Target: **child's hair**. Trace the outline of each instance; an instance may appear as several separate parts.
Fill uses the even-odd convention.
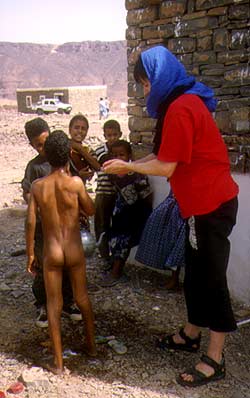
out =
[[[47,122],[43,119],[39,117],[36,118],[31,120],[25,123],[25,127],[24,125],[26,135],[28,138],[30,142],[35,138],[45,132],[50,132],[50,130]]]
[[[133,155],[132,154],[132,150],[131,145],[128,141],[124,140],[118,140],[116,141],[112,144],[110,149],[112,153],[112,149],[114,148],[123,147],[125,149],[129,156]]]
[[[69,129],[71,129],[73,125],[75,122],[75,121],[79,120],[85,122],[87,126],[87,129],[89,129],[89,123],[87,118],[82,114],[78,114],[74,116],[73,116],[70,121],[69,124]]]
[[[115,120],[111,120],[113,119],[106,121],[103,126],[104,133],[106,128],[107,128],[115,130],[119,132],[121,132],[121,128],[119,122]]]
[[[145,69],[143,64],[141,55],[139,55],[139,57],[137,61],[136,62],[134,69],[134,78],[137,83],[139,83],[143,80],[148,79],[148,77]]]
[[[54,167],[61,167],[66,165],[69,160],[71,146],[70,141],[67,135],[61,130],[55,130],[55,131],[51,133],[48,137],[45,142],[44,149],[48,162]]]

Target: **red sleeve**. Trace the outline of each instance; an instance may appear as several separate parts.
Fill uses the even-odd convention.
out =
[[[171,106],[168,110],[164,120],[161,145],[159,151],[157,158],[161,161],[170,162],[177,162],[190,163],[192,154],[194,135],[195,130],[192,115],[185,109],[175,109],[175,106]]]

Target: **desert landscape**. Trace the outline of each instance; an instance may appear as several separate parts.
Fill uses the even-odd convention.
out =
[[[172,333],[185,322],[185,309],[182,291],[175,293],[167,292],[164,286],[167,275],[137,265],[127,264],[126,269],[129,282],[110,288],[101,288],[99,282],[103,275],[102,263],[97,253],[87,259],[87,270],[90,294],[96,319],[96,335],[99,336],[98,355],[97,359],[89,359],[82,351],[83,328],[81,324],[62,318],[62,331],[66,371],[62,377],[54,376],[40,366],[41,361],[51,355],[47,329],[40,329],[35,326],[36,311],[31,290],[32,279],[25,271],[25,255],[16,255],[16,252],[24,248],[24,222],[25,208],[22,198],[20,183],[27,163],[35,154],[24,135],[24,123],[35,115],[18,114],[12,102],[0,103],[0,229],[1,242],[0,253],[0,302],[1,306],[0,319],[0,390],[10,397],[12,392],[6,392],[12,384],[20,380],[25,388],[17,396],[21,398],[155,398],[249,398],[250,394],[250,330],[249,325],[240,327],[238,331],[229,336],[225,351],[227,374],[226,380],[191,391],[181,387],[175,381],[176,375],[199,358],[199,354],[163,352],[155,347],[155,338],[165,332]],[[93,114],[88,116],[90,124],[89,132],[86,142],[94,148],[103,142],[102,129],[103,121]],[[59,127],[66,131],[71,115],[60,115],[54,114],[44,116],[52,130]],[[114,351],[103,337],[113,336],[125,345],[127,352],[121,355]],[[124,138],[128,138],[127,116],[125,112],[110,115],[121,123]],[[234,301],[234,307],[238,320],[249,314],[248,310]],[[202,350],[207,342],[207,332],[203,331]],[[94,192],[95,178],[88,186],[89,191]]]

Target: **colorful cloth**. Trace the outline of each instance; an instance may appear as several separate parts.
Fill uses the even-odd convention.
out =
[[[140,262],[150,267],[163,270],[170,269],[175,270],[185,264],[185,250],[186,228],[186,221],[181,217],[178,205],[171,191],[167,198],[157,207],[153,211],[148,219],[142,234],[138,249],[136,253],[135,259]]]
[[[150,198],[151,190],[147,177],[137,173],[130,173],[122,177],[114,175],[110,176],[111,181],[115,186],[118,192],[112,219],[111,235],[110,240],[110,249],[113,259],[118,258],[123,259],[125,262],[129,255],[130,249],[138,244],[145,224],[152,210],[152,206]]]
[[[141,53],[142,62],[148,77],[151,84],[150,92],[147,98],[147,110],[150,116],[154,118],[159,118],[158,109],[160,104],[166,100],[173,90],[180,86],[188,86],[193,83],[192,87],[186,90],[185,93],[198,95],[202,99],[211,113],[216,110],[217,101],[214,97],[213,90],[202,83],[195,81],[195,77],[188,75],[184,67],[176,57],[168,50],[162,46],[156,46]]]

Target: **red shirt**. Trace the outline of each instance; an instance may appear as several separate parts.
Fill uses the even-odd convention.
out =
[[[212,116],[203,102],[198,96],[191,94],[183,94],[174,101],[169,107],[166,114],[163,126],[161,146],[157,157],[160,161],[169,162],[178,162],[177,166],[170,180],[171,186],[180,208],[183,219],[194,215],[200,215],[209,213],[217,208],[223,203],[235,197],[238,193],[238,187],[232,178],[230,172],[230,165],[226,146]]]

